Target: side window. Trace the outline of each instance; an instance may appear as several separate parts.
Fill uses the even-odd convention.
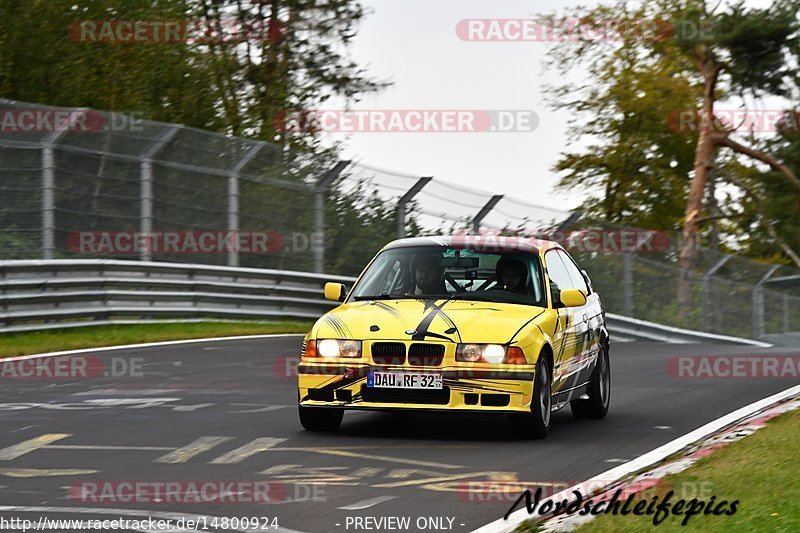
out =
[[[559,250],[558,253],[564,264],[571,280],[571,288],[582,290],[587,296],[589,292],[584,278],[577,266],[568,254],[562,250]]]
[[[546,267],[550,280],[550,288],[554,305],[560,304],[560,291],[571,288],[572,282],[566,267],[562,261],[556,250],[551,250],[545,254]]]

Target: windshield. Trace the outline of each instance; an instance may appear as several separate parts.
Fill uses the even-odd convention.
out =
[[[545,296],[542,286],[538,256],[522,253],[483,252],[445,247],[425,246],[396,248],[381,252],[368,268],[352,291],[350,299],[355,300],[416,298],[423,299],[441,299],[445,298],[545,306]]]

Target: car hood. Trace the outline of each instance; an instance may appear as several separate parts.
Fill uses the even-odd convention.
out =
[[[320,318],[311,333],[314,338],[343,338],[365,340],[390,339],[399,340],[467,342],[504,344],[512,341],[516,334],[535,318],[545,311],[540,307],[514,304],[457,300],[425,300],[406,299],[353,302],[341,305]]]

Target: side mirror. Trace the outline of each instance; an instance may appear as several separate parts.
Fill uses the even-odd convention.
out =
[[[585,305],[587,302],[586,296],[581,290],[575,289],[565,289],[560,292],[560,300],[562,304],[566,307],[579,307]]]
[[[324,287],[324,297],[329,300],[340,302],[344,301],[346,294],[346,289],[344,285],[340,283],[327,282]]]

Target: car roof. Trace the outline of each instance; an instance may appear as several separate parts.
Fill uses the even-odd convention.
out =
[[[407,247],[450,247],[477,251],[496,252],[512,252],[535,253],[552,248],[562,248],[557,242],[532,237],[518,236],[484,235],[451,235],[449,236],[432,236],[398,239],[387,244],[383,250]]]

